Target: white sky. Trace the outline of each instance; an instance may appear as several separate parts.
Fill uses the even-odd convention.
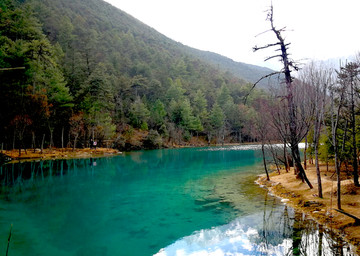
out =
[[[280,67],[277,61],[262,62],[265,58],[275,53],[262,51],[254,53],[251,48],[256,45],[261,46],[275,41],[274,35],[270,32],[257,36],[255,36],[269,29],[270,24],[266,20],[266,12],[272,0],[124,0],[105,0],[108,2],[150,26],[166,36],[174,40],[198,49],[211,51],[228,57],[236,61],[275,68]],[[360,0],[273,0],[275,24],[277,28],[287,27],[288,31],[284,35],[287,41],[292,43],[289,51],[293,59],[304,62],[310,59],[324,60],[334,58],[346,57],[354,55],[360,51]]]

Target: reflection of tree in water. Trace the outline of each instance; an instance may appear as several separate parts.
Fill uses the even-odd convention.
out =
[[[350,245],[341,239],[341,237],[335,235],[334,233],[313,221],[307,219],[304,214],[296,213],[295,216],[295,220],[293,228],[293,246],[292,250],[294,255],[349,255],[357,255],[351,252]]]
[[[258,235],[253,243],[256,245],[256,251],[260,252],[264,252],[264,255],[273,255],[272,250],[280,245],[282,249],[282,253],[286,252],[285,255],[287,255],[287,241],[290,241],[292,235],[291,230],[294,220],[294,211],[286,206],[280,207],[278,205],[277,199],[273,197],[266,194],[264,200],[262,223],[259,223],[258,231]]]
[[[259,229],[258,235],[253,243],[257,245],[256,250],[257,251],[265,254],[260,255],[273,255],[272,248],[282,244],[283,249],[282,254],[295,256],[300,255],[313,255],[324,256],[330,255],[353,256],[357,255],[350,250],[350,245],[334,234],[334,233],[313,221],[309,219],[303,214],[295,211],[285,205],[282,207],[276,207],[275,198],[265,195],[264,208],[262,223]]]
[[[0,165],[0,192],[4,197],[11,193],[19,193],[26,189],[34,188],[42,185],[51,184],[53,180],[53,177],[57,176],[62,177],[66,175],[76,175],[78,168],[83,168],[87,166],[87,170],[91,171],[95,165],[94,166],[95,159],[70,159],[66,160],[33,161]]]

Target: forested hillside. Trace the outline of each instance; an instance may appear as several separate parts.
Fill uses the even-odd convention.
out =
[[[268,68],[248,64],[234,61],[231,59],[215,53],[207,51],[200,51],[196,49],[193,49],[192,53],[196,56],[205,61],[212,64],[221,69],[232,74],[240,79],[244,79],[252,83],[256,83],[260,78],[274,72],[274,71]],[[268,89],[269,85],[273,85],[279,82],[276,77],[262,80],[258,83],[258,87],[264,88],[265,90]]]
[[[56,146],[86,147],[91,137],[101,143],[109,142],[114,146],[122,149],[149,148],[185,143],[195,137],[211,143],[228,141],[235,142],[252,139],[251,130],[244,125],[256,114],[251,104],[259,98],[266,97],[264,92],[254,90],[244,105],[244,96],[248,94],[251,84],[231,73],[228,67],[206,60],[199,51],[196,55],[195,50],[173,41],[120,10],[100,0],[27,0],[23,1],[3,0],[0,4],[0,74],[1,84],[0,141],[5,148]],[[255,81],[256,74],[251,74]]]

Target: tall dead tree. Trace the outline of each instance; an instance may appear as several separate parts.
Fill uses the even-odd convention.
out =
[[[279,58],[283,65],[283,69],[281,71],[272,73],[262,78],[254,84],[254,88],[258,82],[263,79],[270,76],[278,74],[283,74],[285,77],[286,90],[287,94],[286,96],[287,102],[289,122],[289,138],[288,142],[290,145],[292,155],[295,166],[302,180],[306,182],[310,188],[314,188],[310,182],[307,177],[304,169],[301,163],[300,153],[298,145],[304,137],[305,135],[298,132],[297,117],[297,110],[295,106],[294,99],[294,89],[293,78],[290,72],[299,70],[298,68],[292,60],[290,60],[288,52],[288,47],[291,43],[285,43],[282,33],[286,28],[278,29],[274,26],[273,13],[273,6],[271,5],[267,15],[267,19],[270,23],[271,27],[270,31],[272,31],[276,36],[278,42],[259,47],[255,46],[252,50],[256,51],[273,47],[279,47],[275,50],[280,52],[280,54],[269,57],[264,60],[266,61],[275,58]]]

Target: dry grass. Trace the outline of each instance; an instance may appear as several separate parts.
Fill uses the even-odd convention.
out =
[[[42,153],[40,149],[35,149],[21,150],[21,154],[19,156],[19,150],[3,150],[2,153],[10,157],[14,160],[25,160],[46,159],[61,159],[76,158],[99,157],[104,156],[115,155],[121,153],[117,150],[113,149],[105,148],[89,149],[91,148],[77,149],[73,150],[72,148],[54,148],[52,149],[44,149]]]
[[[283,169],[280,175],[276,172],[272,173],[270,179],[269,183],[264,176],[259,178],[258,182],[268,187],[271,192],[277,196],[282,198],[289,199],[288,204],[305,213],[311,218],[324,225],[329,228],[337,230],[339,234],[343,236],[351,243],[357,247],[360,244],[360,226],[354,225],[354,219],[336,211],[337,207],[337,199],[336,195],[337,189],[337,185],[334,179],[333,170],[326,171],[326,167],[322,165],[321,170],[323,194],[323,198],[318,198],[318,185],[315,167],[309,166],[306,173],[314,188],[310,189],[305,183],[295,177],[293,171],[286,173]],[[343,210],[351,214],[360,218],[360,188],[355,187],[351,179],[346,179],[341,182],[341,202]],[[360,254],[360,247],[358,247],[356,252]]]

